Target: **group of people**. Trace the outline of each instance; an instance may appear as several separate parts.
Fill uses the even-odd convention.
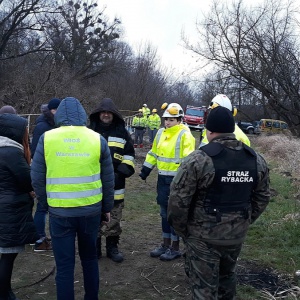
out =
[[[123,256],[118,247],[121,230],[120,222],[124,205],[125,179],[134,173],[134,148],[129,134],[125,128],[125,122],[111,99],[104,98],[90,116],[90,125],[87,124],[88,117],[81,103],[76,98],[68,97],[62,100],[55,98],[51,99],[47,105],[41,105],[42,113],[36,122],[31,145],[29,143],[27,120],[17,115],[13,107],[3,107],[0,111],[0,153],[1,151],[0,168],[2,180],[0,184],[0,254],[0,300],[13,300],[17,299],[11,288],[11,278],[14,261],[18,253],[24,250],[26,244],[34,243],[34,251],[44,251],[53,250],[57,270],[56,279],[57,299],[74,299],[75,242],[76,238],[84,276],[85,299],[98,299],[99,285],[98,260],[101,256],[101,235],[106,238],[106,256],[116,262],[123,262]],[[46,217],[49,212],[50,237],[45,236]],[[35,196],[37,200],[37,208],[33,219],[32,212]]]
[[[159,128],[160,128],[161,124],[161,119],[159,115],[157,114],[157,110],[156,108],[152,109],[152,114],[150,114],[150,110],[147,105],[148,104],[143,104],[143,108],[139,110],[137,115],[133,118],[132,122],[132,126],[135,130],[134,142],[134,146],[135,148],[140,147],[138,148],[143,148],[143,140],[144,134],[147,130],[148,129],[149,140],[150,144],[150,148],[151,148],[155,137]]]
[[[57,299],[74,299],[75,242],[77,238],[79,256],[82,264],[85,294],[84,299],[98,299],[99,287],[98,259],[102,256],[102,237],[106,237],[106,256],[119,264],[124,258],[118,247],[122,230],[120,223],[124,206],[125,180],[135,173],[134,160],[135,156],[134,145],[125,127],[124,119],[111,99],[105,97],[89,117],[91,123],[87,124],[88,117],[78,98],[68,97],[62,100],[54,98],[45,106],[35,128],[30,152],[27,124],[27,120],[10,111],[0,112],[0,191],[0,254],[0,300],[17,300],[11,288],[11,278],[14,261],[18,253],[24,250],[25,244],[34,243],[35,251],[53,250],[57,269],[56,280]],[[184,242],[185,256],[185,270],[190,282],[193,299],[234,299],[236,283],[235,268],[249,225],[257,219],[267,206],[270,197],[268,168],[264,158],[248,146],[236,132],[231,101],[224,95],[217,95],[211,102],[206,125],[206,132],[199,149],[195,150],[195,139],[187,126],[182,123],[184,113],[182,107],[177,103],[168,104],[163,113],[164,127],[160,128],[160,123],[152,127],[156,132],[153,137],[151,148],[146,157],[139,175],[145,181],[154,168],[158,168],[157,189],[157,202],[160,206],[162,243],[150,252],[150,256],[165,261],[171,261],[182,256],[180,240]],[[45,234],[45,219],[49,212],[50,238]],[[31,214],[35,197],[38,201],[34,219]],[[140,118],[146,118],[148,125],[150,116],[143,116],[142,110]],[[151,111],[144,105],[146,115]],[[158,112],[152,111],[153,116]]]
[[[249,139],[236,125],[234,120],[235,110],[229,98],[225,95],[219,94],[211,100],[206,124],[205,135],[201,142],[199,149],[194,151],[195,147],[195,141],[189,130],[181,121],[184,113],[180,105],[173,103],[168,105],[163,115],[165,127],[159,130],[155,138],[152,148],[147,155],[139,176],[145,181],[155,166],[158,170],[157,189],[157,202],[160,206],[160,210],[162,234],[162,243],[149,253],[151,257],[158,257],[163,261],[171,261],[182,256],[179,246],[180,237],[183,241],[185,252],[185,271],[190,283],[192,294],[192,299],[202,300],[211,299],[235,299],[236,291],[236,267],[238,258],[249,227],[262,213],[268,205],[270,197],[269,178],[269,170],[263,157],[251,148]]]

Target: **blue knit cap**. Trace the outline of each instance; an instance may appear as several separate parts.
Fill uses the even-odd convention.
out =
[[[53,109],[57,109],[61,101],[61,100],[57,98],[53,98],[49,101],[48,106],[48,108],[49,110]]]

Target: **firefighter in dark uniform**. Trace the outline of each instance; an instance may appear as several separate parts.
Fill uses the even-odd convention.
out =
[[[101,248],[101,237],[102,235],[106,237],[106,248],[107,256],[116,262],[123,262],[123,254],[119,252],[118,245],[122,230],[120,224],[122,216],[122,211],[124,207],[125,179],[134,174],[134,163],[135,153],[132,140],[128,132],[125,127],[125,121],[113,102],[110,98],[104,98],[97,107],[90,115],[90,128],[99,133],[107,140],[111,153],[115,175],[115,184],[114,207],[111,212],[111,219],[109,223],[102,224],[100,230],[97,242],[98,258],[102,257]]]
[[[181,165],[172,183],[168,207],[168,221],[178,235],[182,237],[185,243],[186,249],[185,269],[192,289],[192,298],[205,300],[220,299],[226,300],[235,298],[236,288],[236,281],[235,268],[249,225],[253,223],[265,209],[269,202],[270,195],[269,184],[269,173],[267,165],[262,156],[240,141],[235,138],[234,131],[235,123],[231,112],[226,108],[219,106],[211,110],[206,124],[208,144],[190,154]]]

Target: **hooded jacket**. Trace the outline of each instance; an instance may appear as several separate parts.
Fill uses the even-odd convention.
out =
[[[0,115],[0,247],[11,247],[24,245],[36,241],[38,238],[32,216],[32,210],[34,202],[29,194],[33,189],[31,185],[30,168],[24,156],[24,151],[22,143],[27,124],[27,120],[19,116],[11,114]]]
[[[113,101],[109,98],[104,98],[97,107],[90,115],[90,128],[99,133],[108,141],[108,146],[109,146],[114,168],[115,176],[115,201],[121,202],[124,200],[125,184],[125,179],[133,175],[135,171],[134,164],[135,153],[132,140],[128,132],[125,127],[124,119],[116,107]],[[100,121],[99,116],[99,112],[107,111],[113,113],[113,120],[111,124],[106,124]]]
[[[49,212],[56,215],[64,217],[76,217],[92,215],[102,210],[104,212],[110,212],[113,206],[113,200],[114,174],[109,149],[106,140],[99,135],[99,139],[101,152],[100,158],[101,170],[102,191],[103,197],[101,201],[92,205],[68,208],[54,207],[49,207]],[[86,112],[78,100],[72,97],[68,97],[63,100],[58,108],[54,118],[56,127],[65,126],[72,126],[75,131],[77,126],[86,126],[87,118]],[[38,199],[42,205],[47,206],[46,181],[46,175],[47,167],[45,159],[44,146],[44,140],[45,134],[43,134],[39,140],[33,160],[31,173],[32,177],[32,183]]]

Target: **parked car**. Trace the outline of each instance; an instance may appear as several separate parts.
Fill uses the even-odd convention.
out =
[[[283,121],[279,120],[269,119],[261,119],[259,124],[260,130],[261,132],[274,133],[285,133],[289,132],[287,123]]]
[[[255,127],[249,122],[244,122],[240,121],[236,124],[240,127],[241,130],[247,134],[253,134],[258,133],[257,127]]]

